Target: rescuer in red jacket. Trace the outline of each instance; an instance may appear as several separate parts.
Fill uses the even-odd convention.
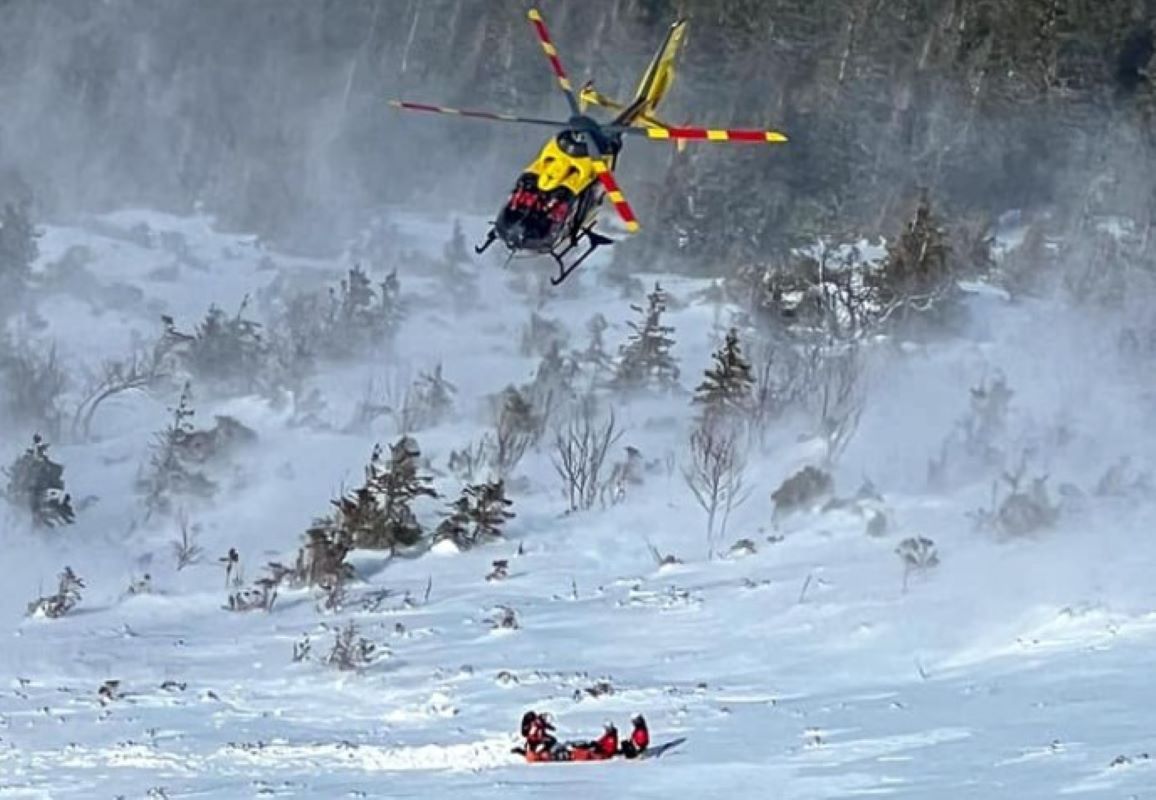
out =
[[[636,758],[649,747],[650,738],[647,724],[642,714],[636,714],[632,719],[633,730],[629,739],[622,742],[621,747],[621,753],[627,758]]]

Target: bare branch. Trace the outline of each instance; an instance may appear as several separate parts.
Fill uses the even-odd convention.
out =
[[[741,442],[745,439],[741,427],[732,421],[716,417],[704,419],[690,436],[690,463],[684,466],[683,473],[687,484],[699,505],[707,514],[708,559],[713,557],[716,541],[716,524],[721,513],[721,524],[718,531],[719,538],[724,537],[730,513],[750,496],[743,483],[746,461]]]
[[[622,432],[616,428],[616,421],[612,411],[604,420],[598,420],[596,407],[592,398],[586,398],[565,428],[556,431],[554,465],[559,475],[564,481],[571,511],[588,510],[594,506],[604,485],[601,474],[607,455],[612,447],[622,437]]]

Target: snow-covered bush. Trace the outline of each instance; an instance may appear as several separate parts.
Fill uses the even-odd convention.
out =
[[[993,482],[992,489],[991,508],[977,510],[972,516],[978,527],[990,529],[1012,537],[1029,535],[1051,527],[1059,520],[1061,507],[1051,500],[1047,487],[1048,474],[1032,477],[1027,485],[1023,484],[1029,467],[1026,453],[1014,471],[1005,471],[1000,478],[1007,488],[1007,494],[1001,497],[999,482]]]
[[[75,516],[70,496],[65,490],[63,476],[64,466],[50,459],[47,452],[50,445],[38,435],[34,435],[32,445],[3,472],[9,478],[4,494],[9,503],[21,512],[29,514],[34,527],[54,527],[73,523]]]
[[[818,468],[808,465],[784,481],[771,495],[774,508],[773,516],[776,521],[794,513],[816,507],[833,494],[835,484],[830,474]]]

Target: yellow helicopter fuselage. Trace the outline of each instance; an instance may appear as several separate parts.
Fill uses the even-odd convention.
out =
[[[542,148],[537,156],[523,171],[536,176],[538,190],[542,192],[551,192],[559,188],[569,189],[576,197],[596,181],[597,177],[591,157],[568,154],[559,144],[557,137],[551,137]]]

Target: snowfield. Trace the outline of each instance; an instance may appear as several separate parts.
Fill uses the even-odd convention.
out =
[[[1143,470],[1154,454],[1151,380],[1118,360],[1113,323],[1036,301],[1013,304],[992,291],[972,294],[970,332],[943,344],[880,348],[871,362],[869,398],[859,430],[834,475],[838,497],[851,497],[868,476],[883,498],[889,532],[868,537],[861,508],[797,514],[773,525],[770,492],[821,451],[802,423],[784,419],[746,471],[752,494],[729,521],[723,556],[708,560],[704,519],[680,473],[690,419],[689,392],[614,406],[623,440],[656,464],[620,504],[569,515],[549,443],[523,460],[508,488],[516,513],[504,541],[459,554],[442,548],[414,559],[357,552],[358,581],[341,612],[320,612],[309,590],[282,591],[271,613],[228,613],[222,555],[235,546],[249,581],[271,560],[292,561],[307,525],[359,479],[374,443],[398,438],[388,415],[361,434],[343,432],[367,386],[406,382],[439,363],[458,391],[455,420],[415,435],[444,495],[459,491],[446,458],[484,432],[486,396],[531,378],[539,358],[520,355],[519,340],[536,302],[513,288],[521,272],[550,269],[547,263],[478,261],[479,289],[469,308],[454,308],[442,283],[405,250],[441,251],[451,224],[398,215],[389,241],[409,313],[391,353],[326,369],[318,379],[327,427],[291,425],[291,409],[254,396],[216,402],[192,390],[200,424],[227,413],[257,431],[259,442],[218,479],[223,488],[211,505],[189,507],[205,554],[200,563],[177,572],[170,547],[179,530],[171,517],[148,520],[132,484],[176,397],[127,395],[100,409],[92,443],[53,442],[74,500],[95,496],[69,528],[33,532],[10,510],[0,518],[5,565],[0,603],[0,798],[496,797],[841,799],[868,796],[920,799],[1156,798],[1156,718],[1150,688],[1156,631],[1156,506],[1148,494],[1097,497],[1091,487],[1123,455]],[[258,310],[288,286],[333,283],[351,261],[293,258],[269,251],[252,237],[215,231],[210,220],[128,210],[70,227],[45,227],[37,324],[25,330],[79,372],[158,334],[161,313],[190,330],[213,302],[233,314],[247,294]],[[1051,486],[1072,485],[1058,524],[1034,536],[1010,539],[976,529],[968,514],[988,505],[997,470],[957,477],[946,490],[927,490],[927,465],[968,407],[969,390],[998,369],[1014,392],[1008,440],[1034,453]],[[586,345],[585,321],[598,311],[608,319],[607,349],[614,353],[656,277],[678,302],[669,314],[685,389],[696,386],[733,310],[689,301],[707,282],[645,275],[643,293],[628,296],[599,282],[596,258],[563,288],[544,294],[538,313],[563,322],[577,350]],[[626,731],[632,711],[647,714],[654,743],[687,738],[659,760],[529,766],[510,753],[521,714],[529,708],[552,712],[563,738],[594,738],[606,718]],[[379,659],[363,672],[342,672],[317,662],[349,619],[378,647]],[[59,620],[26,617],[27,602],[52,589],[66,564],[87,582],[79,607]],[[935,539],[941,564],[904,584],[898,542],[917,535]],[[4,438],[0,461],[8,465],[28,444],[25,432]],[[517,612],[518,629],[495,630],[490,621],[504,606]],[[485,581],[495,559],[510,560],[507,580]],[[436,524],[442,503],[419,504],[422,521]],[[755,553],[724,554],[740,537],[753,540]],[[685,562],[659,568],[649,546]],[[294,648],[308,636],[313,658],[293,661]],[[147,572],[152,593],[126,593]],[[481,230],[481,221],[464,221],[467,238]],[[60,270],[69,250],[80,267]]]

